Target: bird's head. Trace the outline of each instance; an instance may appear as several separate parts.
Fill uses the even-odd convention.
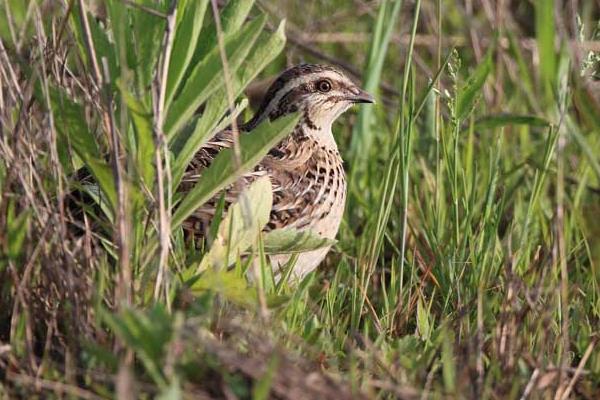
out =
[[[250,131],[266,118],[273,120],[283,115],[295,112],[302,112],[302,121],[308,130],[317,131],[330,131],[331,125],[341,114],[354,104],[359,103],[374,103],[374,97],[363,90],[339,70],[327,65],[301,64],[290,68],[280,74],[268,89],[261,105],[254,116],[244,127]]]

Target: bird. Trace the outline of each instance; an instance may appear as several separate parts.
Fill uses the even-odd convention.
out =
[[[182,224],[187,236],[204,237],[214,217],[219,199],[224,198],[226,208],[236,200],[242,189],[261,176],[268,176],[271,181],[273,200],[268,222],[264,231],[286,228],[291,228],[301,231],[309,230],[327,239],[335,239],[344,213],[347,187],[343,161],[332,133],[332,125],[337,118],[355,104],[375,102],[373,96],[361,88],[341,71],[333,66],[320,64],[301,64],[290,67],[280,74],[268,88],[261,104],[249,121],[239,126],[240,134],[250,134],[263,121],[276,119],[292,113],[300,114],[298,122],[289,135],[271,149],[255,168],[242,176],[239,180],[199,208]],[[229,128],[217,133],[199,149],[186,169],[179,190],[183,192],[189,191],[201,177],[203,172],[223,149],[232,148],[234,141],[233,130]],[[299,254],[291,272],[291,279],[301,279],[319,266],[331,248],[325,247]],[[276,274],[282,273],[292,254],[279,254],[270,256],[271,264]]]

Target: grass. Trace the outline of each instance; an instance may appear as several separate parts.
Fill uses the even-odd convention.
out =
[[[600,98],[598,94],[598,6],[592,2],[570,2],[564,11],[550,0],[518,3],[415,1],[349,2],[231,1],[219,9],[213,1],[5,1],[0,2],[0,195],[0,393],[1,397],[148,398],[493,398],[595,398],[600,391],[599,319],[600,315],[600,158]],[[337,244],[319,270],[297,283],[274,281],[265,255],[292,247],[296,251],[323,245],[317,237],[284,232],[259,235],[270,202],[260,182],[210,230],[213,242],[198,250],[184,241],[180,225],[190,213],[251,167],[296,124],[293,116],[260,126],[252,136],[239,138],[239,152],[225,153],[188,194],[176,191],[186,164],[211,133],[231,123],[227,113],[250,116],[243,92],[256,77],[271,75],[298,61],[341,62],[378,96],[378,105],[346,116],[334,128],[349,177],[348,202]],[[78,187],[97,203],[83,217],[72,216],[70,193]],[[76,171],[85,166],[99,186],[77,187]]]

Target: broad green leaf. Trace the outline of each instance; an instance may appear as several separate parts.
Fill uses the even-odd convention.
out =
[[[489,74],[492,70],[492,61],[493,47],[490,47],[485,57],[469,78],[464,86],[459,89],[456,107],[456,118],[462,120],[470,113],[477,98]]]
[[[240,28],[246,19],[254,3],[254,0],[230,0],[220,12],[221,25],[224,35],[227,36]],[[203,29],[197,42],[198,43],[192,59],[192,65],[198,64],[217,44],[216,28],[213,19],[210,24]]]
[[[265,252],[269,254],[283,254],[296,253],[314,250],[335,244],[335,240],[322,237],[315,233],[308,230],[302,231],[291,228],[289,229],[278,229],[265,233],[263,239]]]
[[[94,177],[95,180],[98,184],[108,202],[111,211],[116,210],[117,198],[116,189],[115,189],[113,172],[111,167],[106,162],[101,159],[90,158],[86,159],[82,157],[82,159]]]
[[[93,201],[95,205],[99,206],[102,211],[109,221],[114,221],[114,213],[110,206],[109,201],[107,201],[106,197],[97,184],[93,183],[89,184],[84,183],[83,185],[79,182],[73,182],[73,188],[86,194]],[[83,203],[79,205],[84,211],[89,210],[88,216],[99,226],[106,224],[106,220],[102,219],[100,215],[97,215],[93,212],[94,208],[93,204]],[[110,229],[107,225],[106,230]]]
[[[188,138],[184,134],[176,135],[178,143],[186,143],[177,149],[177,144],[174,143],[176,158],[173,169],[174,181],[176,185],[181,175],[195,154],[213,132],[220,130],[219,120],[225,113],[228,107],[225,89],[222,87],[209,98],[201,119],[197,122],[196,127]],[[274,34],[261,34],[255,46],[255,50],[242,65],[232,76],[232,85],[235,97],[239,96],[245,87],[255,78],[257,74],[281,52],[285,44],[285,26],[283,21]],[[244,108],[247,102],[243,102],[236,107],[236,111],[233,116]],[[223,118],[222,123],[228,124],[231,116]]]
[[[166,99],[165,103],[167,108],[178,89],[194,53],[199,35],[201,31],[205,13],[207,8],[208,0],[189,0],[179,5],[178,12],[178,21],[169,66],[166,93]]]
[[[154,174],[154,150],[155,148],[153,134],[152,117],[152,113],[145,108],[143,104],[139,101],[127,90],[118,83],[128,109],[131,115],[135,134],[135,162],[139,175],[144,181],[147,187],[151,190],[153,186]]]
[[[104,58],[107,60],[109,73],[111,77],[116,77],[118,72],[116,47],[111,42],[104,28],[100,26],[97,20],[91,16],[88,19],[89,24],[95,51],[99,62],[101,63]],[[102,68],[101,64],[100,68]]]
[[[272,122],[266,121],[262,123],[250,133],[240,135],[241,161],[239,168],[235,167],[233,160],[233,152],[230,148],[220,152],[211,165],[203,174],[195,188],[186,195],[174,214],[172,221],[172,230],[176,229],[199,207],[227,186],[233,183],[245,172],[251,169],[266,155],[269,150],[290,133],[298,121],[299,115],[288,115]]]
[[[192,293],[197,296],[208,291],[219,293],[226,299],[238,305],[249,308],[254,307],[258,304],[256,294],[256,289],[249,286],[247,280],[242,276],[238,274],[235,270],[215,269],[209,268],[198,277],[190,287]]]
[[[84,160],[89,158],[100,159],[101,157],[95,137],[90,131],[85,118],[83,106],[71,100],[67,96],[62,90],[57,88],[51,91],[51,101],[59,133],[63,134],[69,138],[74,149],[80,156]]]
[[[220,90],[207,101],[205,109],[201,117],[195,121],[195,127],[190,126],[183,129],[171,146],[173,152],[176,154],[173,169],[173,185],[177,187],[184,173],[186,168],[197,152],[218,130],[219,117],[225,113],[227,101],[224,90]],[[229,125],[232,117],[236,118],[247,105],[248,101],[244,99],[241,103],[237,105],[234,114],[223,118],[223,123]]]
[[[232,124],[233,120],[238,118],[241,114],[248,106],[248,99],[242,98],[240,102],[235,105],[233,112],[223,117],[214,128],[212,131],[215,132],[219,132],[229,128]]]
[[[88,168],[108,200],[112,210],[115,210],[115,206],[117,202],[117,197],[113,179],[112,170],[104,160],[100,153],[94,136],[90,131],[85,118],[83,107],[69,99],[63,93],[52,89],[51,94],[52,110],[54,114],[56,128],[61,135],[70,142],[73,149]]]
[[[166,24],[166,20],[136,7],[129,7],[128,11],[131,15],[132,33],[136,40],[133,40],[134,52],[128,53],[128,58],[131,63],[131,67],[136,71],[135,75],[139,94],[146,92],[152,80],[159,54],[162,48],[163,38]],[[137,0],[145,7],[150,8],[166,14],[168,11],[165,2],[159,2],[152,0]],[[119,2],[122,7],[123,2]]]
[[[509,125],[525,125],[541,127],[547,127],[550,123],[543,118],[535,116],[511,114],[498,114],[484,117],[476,121],[476,128],[489,128],[487,129],[502,127]]]
[[[175,134],[191,117],[198,107],[207,100],[209,96],[225,83],[220,50],[215,46],[202,62],[196,65],[181,92],[168,109],[164,130],[168,136]],[[262,16],[248,24],[241,30],[225,39],[225,50],[231,73],[234,74],[249,52],[265,24],[266,17]]]
[[[227,214],[221,223],[218,232],[209,252],[205,255],[199,268],[201,272],[212,266],[216,268],[225,268],[229,266],[257,241],[258,236],[268,221],[272,205],[272,190],[269,176],[264,176],[259,178],[240,194],[237,201],[229,207]]]
[[[114,333],[128,346],[134,350],[148,373],[159,387],[166,388],[167,384],[162,372],[162,366],[165,349],[172,336],[172,322],[171,318],[162,305],[158,304],[148,311],[141,311],[129,308],[123,308],[119,314],[113,314],[100,308],[101,317]]]

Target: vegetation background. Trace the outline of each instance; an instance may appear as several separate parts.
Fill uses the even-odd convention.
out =
[[[596,0],[459,0],[333,1],[211,0],[0,0],[0,398],[323,398],[537,398],[541,399],[598,398],[600,393],[600,24],[600,3]],[[197,249],[184,241],[180,223],[196,208],[253,165],[295,125],[294,116],[267,123],[240,140],[241,155],[224,154],[186,197],[176,192],[183,170],[196,150],[217,130],[230,124],[231,114],[245,120],[260,97],[269,79],[287,66],[305,61],[340,65],[380,99],[376,106],[349,113],[333,127],[349,174],[349,197],[339,240],[321,268],[299,283],[273,280],[266,254],[319,247],[322,239],[290,232],[259,234],[270,204],[264,182],[247,190],[249,208],[242,203],[214,223],[206,245]],[[83,192],[95,205],[74,216],[73,192]],[[82,166],[98,185],[74,178]]]

